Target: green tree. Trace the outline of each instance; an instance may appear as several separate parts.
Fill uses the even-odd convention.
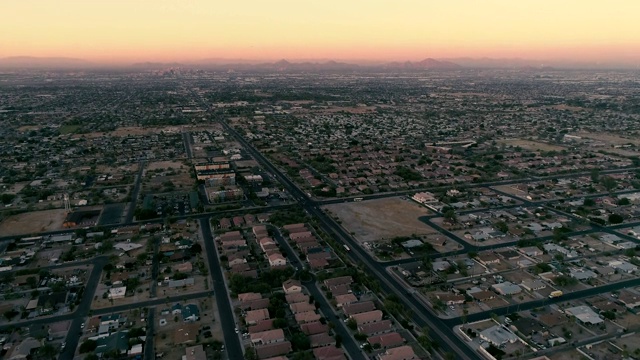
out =
[[[0,200],[3,204],[8,204],[12,203],[12,202],[15,197],[15,195],[13,194],[6,194],[6,193],[1,195]]]
[[[615,320],[616,318],[616,313],[614,311],[608,310],[606,312],[605,310],[602,314],[606,319],[611,320]]]
[[[617,205],[622,206],[630,205],[630,203],[631,203],[629,199],[625,197],[622,198],[621,198],[617,201]]]
[[[259,359],[257,355],[254,347],[246,347],[245,350],[245,354],[244,356],[245,360],[257,360]]]
[[[97,343],[95,340],[87,339],[81,344],[79,348],[79,352],[82,354],[83,353],[93,352],[97,347]]]
[[[508,231],[508,225],[503,221],[499,221],[494,224],[496,228],[497,229],[502,232],[505,233],[509,232]]]
[[[301,350],[308,350],[310,347],[310,341],[307,335],[303,333],[298,331],[298,332],[293,333],[291,337],[291,342],[293,349],[298,351]]]
[[[608,218],[609,223],[614,224],[619,224],[623,222],[624,220],[623,216],[622,216],[618,214],[610,214]]]
[[[443,214],[445,218],[455,222],[456,220],[457,222],[457,217],[455,212],[453,209],[449,209]]]
[[[602,176],[600,180],[601,185],[604,186],[607,191],[611,191],[617,187],[617,182],[613,177],[609,176]]]
[[[273,327],[276,328],[281,328],[283,329],[288,327],[288,323],[286,319],[284,318],[275,318],[273,322]]]
[[[538,274],[551,271],[552,269],[552,267],[546,263],[542,262],[543,263],[539,263],[534,266],[534,273],[537,274]]]
[[[48,343],[42,346],[43,347],[38,348],[37,353],[41,358],[46,359],[55,359],[56,356],[58,352],[56,348],[55,348],[52,344]]]
[[[340,334],[336,334],[334,338],[335,338],[336,343],[335,346],[339,348],[340,346],[341,348],[342,342],[342,336]]]
[[[359,332],[355,334],[354,335],[354,339],[358,341],[365,341],[367,339],[367,335]]]
[[[193,254],[200,254],[202,251],[202,246],[200,244],[196,243],[197,244],[193,244],[190,248],[190,252]]]
[[[565,275],[560,275],[553,280],[554,283],[560,286],[572,286],[577,284],[578,280],[572,277]]]

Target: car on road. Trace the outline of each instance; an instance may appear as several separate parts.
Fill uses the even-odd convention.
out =
[[[238,328],[237,327],[234,329],[236,334],[240,333],[239,332]]]
[[[81,322],[81,329],[84,329],[85,325],[84,321],[82,324]]]
[[[61,345],[61,350],[65,350],[64,349],[66,345],[66,342],[63,342]]]

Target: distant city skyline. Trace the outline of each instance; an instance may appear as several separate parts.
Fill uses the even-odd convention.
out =
[[[322,2],[303,2],[288,0],[261,1],[251,0],[228,2],[197,0],[182,2],[172,0],[105,1],[31,0],[3,4],[0,19],[0,56],[71,57],[102,63],[125,63],[151,61],[186,62],[212,58],[223,59],[277,60],[326,59],[345,61],[417,61],[427,58],[489,57],[631,64],[640,63],[640,28],[637,24],[640,2],[632,0],[595,1],[589,0],[537,1],[487,0],[427,1],[408,0],[394,1],[373,0],[368,2],[327,0]]]

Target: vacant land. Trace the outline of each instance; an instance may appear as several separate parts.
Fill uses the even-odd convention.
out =
[[[431,214],[429,210],[413,202],[396,198],[387,198],[357,202],[329,205],[325,207],[342,221],[342,225],[350,232],[354,234],[355,238],[362,242],[369,242],[401,236],[435,234],[435,230],[419,220],[420,217]]]
[[[546,355],[552,360],[577,360],[584,359],[584,356],[574,348],[566,348],[562,350],[562,351]]]
[[[517,147],[518,146],[524,149],[532,151],[560,151],[565,150],[565,147],[540,142],[522,139],[507,139],[503,140],[497,140],[497,143],[502,144],[509,146]]]
[[[490,187],[493,189],[503,192],[507,193],[507,194],[521,198],[525,198],[528,194],[528,192],[520,189],[516,188],[514,183],[514,185],[501,185]]]
[[[19,127],[16,129],[20,132],[37,131],[41,129],[41,126],[31,125],[27,125]]]
[[[179,359],[185,352],[185,344],[175,344],[175,334],[181,331],[184,332],[192,331],[197,334],[197,343],[223,342],[223,334],[221,325],[218,320],[219,315],[216,303],[212,298],[204,298],[196,300],[192,300],[185,302],[181,302],[182,305],[191,304],[196,304],[200,310],[200,320],[193,322],[184,322],[179,315],[174,315],[169,312],[169,307],[174,304],[161,305],[157,308],[156,315],[157,322],[155,325],[155,345],[157,352],[161,352],[165,354],[162,358],[169,359]],[[163,318],[164,322],[160,322]]]
[[[87,138],[94,138],[106,136],[123,137],[130,136],[137,136],[154,134],[158,134],[162,132],[167,133],[180,133],[180,128],[176,127],[168,126],[166,127],[122,127],[110,132],[95,132],[84,134],[75,134],[71,136],[74,138],[78,138],[82,137]]]
[[[173,169],[179,169],[183,167],[187,168],[186,167],[182,162],[174,161],[161,161],[157,162],[153,162],[151,163],[147,166],[147,170],[166,169],[166,170]]]
[[[571,106],[564,104],[558,104],[560,105],[555,105],[547,107],[544,108],[550,108],[558,110],[566,110],[575,112],[578,111],[583,111],[588,110],[582,107],[572,106]]]
[[[57,230],[61,229],[67,212],[63,209],[55,209],[53,210],[48,210],[38,211],[15,215],[11,216],[0,223],[0,234],[7,235],[13,235],[28,234],[40,232]]]
[[[359,107],[333,107],[326,109],[321,110],[320,112],[323,113],[331,113],[344,112],[352,114],[362,114],[374,112],[377,108],[374,106],[361,106]]]
[[[602,141],[611,145],[618,145],[631,144],[640,145],[640,141],[636,138],[630,137],[624,137],[619,135],[607,133],[578,132],[576,135],[585,138]]]
[[[105,205],[104,209],[101,216],[99,220],[99,225],[105,225],[116,224],[122,222],[125,212],[126,208],[126,204],[116,203],[118,204],[109,204]]]

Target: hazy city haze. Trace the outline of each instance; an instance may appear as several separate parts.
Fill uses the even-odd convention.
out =
[[[125,1],[55,1],[32,0],[3,3],[0,18],[0,57],[23,56],[80,58],[95,62],[186,61],[214,58],[269,60],[286,59],[317,59],[399,61],[432,58],[485,57],[620,63],[635,66],[640,58],[640,28],[637,24],[640,2],[631,0],[603,1],[570,0],[564,1],[509,1],[503,0],[477,1],[469,0],[447,1],[340,1],[304,2],[288,0],[260,1],[153,0]]]

